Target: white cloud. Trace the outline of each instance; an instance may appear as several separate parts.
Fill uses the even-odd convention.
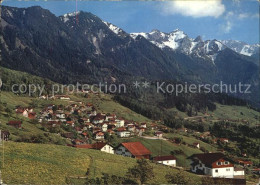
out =
[[[230,22],[232,21],[227,21],[225,24],[221,25],[221,31],[226,34],[230,32],[233,26],[234,25]]]
[[[259,14],[258,13],[254,14],[246,13],[241,13],[238,15],[238,19],[243,20],[241,19],[252,18],[259,18]]]
[[[177,0],[169,2],[168,2],[164,4],[163,8],[163,12],[167,14],[180,14],[184,16],[190,16],[196,18],[204,17],[208,17],[208,16],[217,18],[225,12],[225,8],[224,4],[222,4],[221,0],[192,0],[194,1],[188,0]]]
[[[249,14],[245,13],[240,13],[238,16],[239,19],[244,19],[249,17]]]

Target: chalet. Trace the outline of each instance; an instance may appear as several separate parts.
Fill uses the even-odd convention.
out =
[[[119,127],[121,128],[118,128],[116,133],[119,137],[123,138],[124,137],[129,137],[130,136],[130,132],[125,129],[127,128],[123,127]]]
[[[15,110],[17,114],[20,114],[25,117],[28,117],[28,114],[33,112],[33,109],[31,108],[27,108],[17,107]]]
[[[234,168],[234,177],[239,177],[237,176],[244,177],[245,174],[244,169],[240,168]]]
[[[105,118],[104,116],[99,113],[98,113],[94,118],[92,122],[94,123],[92,124],[99,124],[104,122]]]
[[[237,159],[236,162],[241,165],[244,166],[248,166],[249,167],[253,165],[253,162],[245,160],[239,159]]]
[[[92,144],[92,149],[100,150],[100,151],[112,154],[114,154],[114,148],[110,145],[105,143],[99,142],[100,143],[96,143]]]
[[[163,132],[159,131],[156,131],[154,134],[156,137],[161,138],[163,137]]]
[[[170,155],[168,156],[157,156],[153,158],[153,162],[154,161],[161,164],[171,166],[176,167],[176,157],[172,156],[174,155]]]
[[[101,128],[102,132],[106,132],[108,127],[108,124],[107,123],[103,123],[99,125]]]
[[[234,166],[226,156],[225,158],[225,155],[221,153],[205,153],[201,154],[195,154],[190,157],[192,160],[191,167],[191,171],[195,173],[209,175],[213,177],[232,178],[234,177]]]
[[[1,138],[2,140],[6,141],[10,140],[9,139],[10,134],[9,131],[1,131],[0,129]]]
[[[20,114],[25,117],[28,117],[28,110],[20,107],[16,109],[16,114]]]
[[[66,114],[60,111],[56,113],[56,118],[63,119],[67,118],[66,117]]]
[[[103,140],[104,138],[104,133],[102,132],[97,132],[95,135],[95,139],[99,140]]]
[[[135,130],[135,125],[133,124],[128,124],[127,126],[127,130],[131,132],[134,132]]]
[[[125,121],[124,119],[120,118],[119,118],[115,120],[116,122],[116,126],[117,128],[122,127],[124,127]]]
[[[16,128],[21,128],[22,122],[20,121],[9,121],[7,124],[7,125],[12,126]]]
[[[116,148],[115,153],[119,155],[122,155],[126,157],[130,157],[139,159],[143,158],[148,159],[150,159],[151,153],[142,143],[138,142],[128,142],[126,143],[122,143]]]
[[[147,128],[147,124],[145,123],[141,123],[141,126],[139,127],[143,128]]]
[[[114,119],[115,120],[116,119],[116,115],[114,114],[107,114],[106,117],[106,121],[108,121]]]
[[[196,142],[194,142],[193,145],[194,147],[199,149],[200,148],[200,144]]]
[[[152,130],[154,130],[158,129],[158,126],[154,123],[153,122],[150,126]]]

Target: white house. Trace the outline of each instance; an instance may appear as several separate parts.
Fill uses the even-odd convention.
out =
[[[129,137],[131,133],[130,132],[125,129],[127,128],[122,127],[120,128],[118,128],[116,133],[119,137],[123,138],[124,137]]]
[[[209,175],[213,177],[229,178],[233,178],[236,174],[234,171],[234,165],[226,158],[224,154],[220,153],[204,153],[202,154],[195,154],[190,157],[192,160],[191,167],[191,171],[195,173]]]
[[[114,149],[111,145],[107,144],[101,148],[101,151],[112,154],[114,154]]]
[[[151,153],[142,143],[138,142],[129,142],[125,143],[121,143],[115,150],[115,154],[122,155],[126,157],[130,157],[139,159],[143,158],[148,159],[150,159]]]
[[[239,168],[234,168],[234,176],[244,176],[245,175],[244,170],[245,169]]]
[[[111,145],[101,142],[97,143],[95,143],[91,145],[91,149],[93,149],[100,150],[100,151],[112,154],[116,153],[114,151],[114,149]]]
[[[115,120],[116,122],[116,127],[123,127],[125,123],[125,120],[121,119],[117,119]]]
[[[102,132],[97,132],[95,135],[95,139],[100,140],[104,139],[104,133]]]
[[[100,125],[103,132],[106,132],[108,127],[108,124],[104,123],[100,124]]]
[[[176,158],[174,156],[170,155],[168,156],[157,156],[153,158],[154,161],[161,164],[171,166],[176,167]]]

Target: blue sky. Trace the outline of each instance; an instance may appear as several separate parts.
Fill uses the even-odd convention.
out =
[[[18,7],[27,7],[37,5],[49,10],[58,16],[69,12],[73,12],[79,10],[90,12],[98,16],[104,20],[112,23],[123,29],[127,32],[149,32],[153,29],[158,29],[164,32],[170,32],[178,28],[182,30],[191,37],[194,38],[201,34],[203,39],[227,39],[240,40],[252,44],[259,43],[259,4],[258,0],[211,0],[207,1],[203,0],[197,1],[166,1],[162,2],[158,1],[91,1],[77,1],[77,8],[76,5],[76,1],[24,1],[4,0],[3,5]]]

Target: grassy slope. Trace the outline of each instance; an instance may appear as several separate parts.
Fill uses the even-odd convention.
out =
[[[186,167],[190,167],[190,161],[186,159],[193,154],[198,153],[202,153],[202,151],[198,149],[189,147],[184,145],[180,145],[174,144],[168,141],[162,140],[154,140],[142,138],[130,138],[128,139],[123,139],[122,141],[126,142],[127,141],[139,141],[152,152],[152,156],[163,155],[170,155],[172,150],[178,150],[180,149],[185,152],[184,153],[183,155],[175,155],[177,159],[177,165],[179,166]]]
[[[217,110],[209,114],[213,114],[213,119],[221,118],[222,119],[233,119],[248,120],[251,126],[252,125],[259,124],[260,116],[260,112],[258,112],[252,109],[250,109],[244,106],[224,106],[219,104],[215,104],[217,105]]]
[[[13,142],[5,142],[5,163],[2,172],[4,183],[11,184],[64,184],[74,180],[68,177],[77,176],[84,177],[89,167],[90,170],[90,176],[101,176],[102,173],[106,173],[121,176],[125,176],[127,169],[135,165],[136,160],[132,158],[128,158],[116,155],[107,154],[99,151],[84,149],[78,149],[70,147],[40,144],[17,143]],[[169,172],[176,173],[178,170],[163,166],[154,164],[153,164],[155,175],[155,179],[151,180],[150,183],[166,183],[165,175]],[[196,182],[200,181],[199,177],[190,173],[184,172]],[[84,183],[84,179],[80,181],[76,183]],[[2,158],[2,151],[1,156]]]

